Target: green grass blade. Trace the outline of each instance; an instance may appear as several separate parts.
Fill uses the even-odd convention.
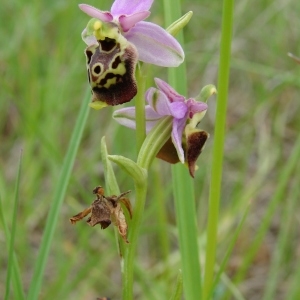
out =
[[[191,179],[185,166],[177,165],[172,167],[173,189],[175,202],[175,206],[177,223],[179,236],[179,242],[182,265],[184,295],[186,299],[196,300],[201,298],[201,277],[198,246],[197,239],[198,234],[197,229],[194,189],[193,181]],[[187,96],[187,79],[185,62],[177,68],[168,68],[168,82],[177,91],[181,94]],[[179,0],[164,0],[165,22],[167,26],[168,26],[181,17],[181,4]],[[182,46],[184,44],[183,33],[181,31],[176,37]]]
[[[203,299],[207,299],[213,284],[216,251],[217,247],[217,234],[218,228],[219,208],[221,189],[224,141],[225,141],[226,114],[227,108],[228,88],[230,68],[231,44],[233,20],[233,14],[234,0],[223,0],[223,6],[222,27],[220,49],[220,62],[218,80],[218,92],[215,125],[215,129],[213,151],[210,191],[209,196],[209,206],[207,232],[207,241],[204,276],[203,293]]]
[[[34,300],[38,298],[40,291],[44,272],[55,230],[59,214],[63,201],[71,174],[75,159],[82,135],[83,131],[88,115],[90,109],[88,105],[90,98],[90,91],[88,91],[82,104],[80,110],[69,145],[58,180],[49,212],[37,260],[35,266],[33,275],[29,289],[28,295],[28,299]]]
[[[250,204],[246,207],[240,222],[237,228],[234,233],[227,251],[223,260],[216,275],[213,285],[213,286],[210,292],[209,297],[212,297],[214,291],[218,283],[220,278],[224,272],[226,266],[231,254],[233,250],[240,233],[244,225],[249,212]]]
[[[287,251],[287,247],[290,240],[290,236],[289,234],[292,230],[293,223],[292,220],[293,212],[297,211],[297,207],[298,203],[300,190],[298,181],[296,182],[290,192],[286,199],[287,199],[288,203],[283,206],[283,215],[281,225],[281,229],[279,233],[278,239],[273,251],[272,263],[271,264],[265,290],[263,300],[271,300],[276,298],[275,294],[280,282],[279,283],[281,272],[281,266]],[[294,298],[286,298],[289,299],[296,299]]]
[[[280,200],[284,198],[284,194],[288,184],[291,176],[300,158],[300,135],[296,141],[292,152],[289,159],[281,172],[278,180],[278,184],[274,192],[274,195],[271,200],[263,219],[252,244],[247,253],[245,255],[241,267],[235,277],[234,282],[238,283],[243,279],[257,252],[270,226],[271,221],[273,216],[280,201]]]
[[[299,259],[297,263],[296,261],[296,267],[293,273],[293,277],[289,285],[288,290],[286,297],[286,299],[297,299],[300,293],[300,284],[299,286],[300,278],[300,261]]]
[[[16,269],[15,261],[14,254],[15,256],[14,247],[15,238],[16,236],[17,218],[19,202],[19,194],[20,178],[21,174],[22,156],[22,152],[21,150],[19,164],[16,183],[15,192],[14,204],[13,211],[12,224],[11,235],[9,244],[8,263],[6,282],[6,288],[5,295],[4,299],[6,300],[10,299],[10,291],[11,279],[12,275],[17,277],[18,278],[20,278],[19,274],[13,270]],[[18,291],[17,294],[22,295],[22,290],[19,290],[20,288],[20,283],[18,279],[16,280]],[[4,220],[2,209],[1,210],[1,218]]]
[[[20,269],[19,267],[17,258],[15,252],[13,255],[13,267],[12,282],[13,286],[14,294],[16,298],[21,300],[25,299],[25,295],[21,277]],[[1,196],[0,199],[0,222],[1,222],[4,229],[4,230],[6,241],[10,241],[10,234],[8,226],[5,220],[3,207],[2,205]],[[7,248],[9,252],[9,243],[7,243]]]
[[[170,299],[171,300],[180,300],[182,297],[182,289],[183,285],[182,278],[182,272],[183,271],[179,270],[179,274],[178,274],[176,283],[174,291]]]

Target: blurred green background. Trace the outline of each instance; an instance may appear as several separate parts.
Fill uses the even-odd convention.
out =
[[[300,56],[300,1],[275,0],[236,1],[233,38],[226,141],[224,157],[223,189],[221,202],[218,262],[222,261],[241,216],[250,202],[250,211],[231,255],[224,275],[215,292],[215,299],[263,299],[271,288],[276,292],[272,299],[293,299],[300,292],[299,233],[300,211],[299,207],[300,153],[295,147],[300,127],[300,66],[287,56],[288,51]],[[12,1],[3,1],[0,13],[0,72],[1,76],[0,103],[0,194],[6,222],[10,227],[19,156],[23,148],[23,159],[20,190],[20,199],[15,246],[25,290],[28,289],[53,193],[81,103],[88,88],[83,44],[80,34],[90,18],[79,10],[76,1]],[[120,300],[121,288],[119,260],[112,227],[104,231],[99,227],[91,228],[83,222],[71,227],[69,217],[79,212],[93,201],[92,188],[105,184],[100,154],[100,139],[105,135],[109,152],[136,159],[135,132],[120,126],[111,119],[112,107],[99,111],[91,109],[59,220],[45,274],[40,299],[95,299],[98,295]],[[137,283],[135,287],[136,299],[168,299],[180,267],[180,262],[172,192],[170,166],[158,159],[153,165],[149,183],[149,193],[136,261]],[[182,13],[192,10],[195,14],[184,31],[189,97],[196,96],[205,84],[217,84],[217,79],[222,6],[220,1],[182,1]],[[212,135],[198,161],[199,168],[195,180],[201,258],[204,253],[208,195],[216,100],[209,101],[209,111],[200,126]],[[8,254],[6,238],[1,224],[0,231],[0,295],[4,294]],[[159,1],[155,1],[148,20],[164,26],[163,7]],[[122,192],[133,188],[133,183],[124,172],[115,167],[116,175]],[[167,70],[153,66],[147,75],[151,86],[153,77],[167,78]],[[110,8],[111,1],[93,1],[87,3],[105,10]]]

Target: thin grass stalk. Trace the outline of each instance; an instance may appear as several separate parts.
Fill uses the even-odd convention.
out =
[[[43,277],[47,260],[49,255],[50,249],[58,219],[59,213],[61,208],[73,167],[78,148],[79,146],[90,108],[89,108],[88,104],[90,100],[90,91],[88,91],[82,104],[80,110],[69,145],[62,167],[55,189],[44,231],[37,259],[35,264],[32,278],[28,293],[28,299],[33,300],[37,300],[40,292]]]
[[[300,293],[300,284],[299,286],[300,278],[300,260],[299,260],[295,262],[296,265],[294,270],[293,275],[290,281],[288,286],[287,293],[285,296],[285,299],[297,299]]]
[[[140,62],[137,66],[136,74],[136,78],[138,86],[138,90],[137,94],[135,98],[136,118],[136,141],[137,153],[139,153],[140,148],[141,148],[146,136],[146,132],[145,113],[145,100],[144,96],[145,88],[145,79],[143,76],[141,63]]]
[[[264,292],[263,300],[271,300],[276,298],[275,294],[277,289],[280,284],[279,280],[281,275],[283,275],[282,270],[282,263],[286,254],[287,247],[290,240],[290,233],[292,232],[293,214],[297,209],[300,191],[299,184],[298,182],[294,182],[294,187],[290,191],[289,195],[287,196],[288,202],[283,204],[283,215],[281,225],[281,227],[277,241],[273,251],[273,255],[271,265],[269,269],[269,274],[267,278],[266,286]],[[295,177],[299,173],[299,168],[295,173]],[[286,298],[289,299],[294,299],[292,298]]]
[[[215,261],[217,245],[217,237],[219,213],[219,208],[221,189],[223,155],[225,135],[228,90],[230,67],[230,59],[232,34],[233,18],[234,0],[224,0],[223,3],[222,26],[220,48],[219,68],[218,81],[218,92],[216,113],[213,151],[211,177],[209,200],[209,206],[207,232],[207,241],[204,278],[203,291],[203,299],[207,299],[213,284]]]
[[[175,207],[178,230],[179,238],[179,243],[182,265],[183,288],[186,299],[201,299],[201,274],[199,258],[199,253],[197,239],[198,234],[197,229],[194,187],[193,182],[188,173],[186,167],[179,165],[172,166],[172,174],[173,190],[175,202]],[[180,94],[187,96],[187,92],[186,67],[184,63],[176,69],[172,68],[168,68],[168,78],[169,84],[175,88]],[[169,25],[181,17],[181,4],[179,0],[164,0],[165,22],[168,27]],[[180,32],[176,37],[181,44],[184,45],[184,41],[182,32]]]
[[[235,231],[231,240],[228,248],[221,264],[217,272],[212,288],[209,295],[209,298],[213,296],[213,293],[215,289],[218,284],[221,277],[224,273],[227,263],[234,248],[236,244],[236,242],[243,227],[249,212],[250,205],[249,203],[244,212],[240,222]]]
[[[15,253],[14,251],[13,258],[13,268],[12,281],[15,298],[21,300],[25,299],[25,295],[24,290],[22,283],[21,274],[17,258]],[[8,226],[4,216],[4,212],[1,199],[1,195],[0,198],[0,220],[4,229],[6,241],[10,241],[11,238]],[[9,243],[5,243],[7,244],[8,253],[9,251]]]
[[[237,283],[241,281],[244,277],[256,254],[263,240],[270,225],[273,216],[279,203],[284,197],[285,192],[291,176],[297,165],[299,161],[300,157],[300,136],[298,136],[293,149],[289,157],[289,158],[280,174],[278,181],[278,185],[273,193],[274,195],[272,198],[265,214],[254,238],[254,240],[251,246],[244,257],[240,268],[237,274],[234,278],[234,282]]]
[[[20,178],[21,174],[22,158],[22,150],[21,150],[18,170],[16,182],[15,192],[14,203],[12,221],[12,225],[10,241],[9,246],[8,260],[8,264],[6,282],[6,288],[5,295],[4,299],[6,300],[10,299],[11,275],[12,277],[14,266],[14,246],[16,234],[17,222],[17,218],[19,203],[19,194]]]
[[[178,274],[176,283],[174,291],[170,299],[171,300],[178,300],[182,299],[182,290],[183,286],[182,277],[182,272],[180,269]]]

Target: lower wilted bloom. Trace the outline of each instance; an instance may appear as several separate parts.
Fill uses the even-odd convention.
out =
[[[147,90],[145,97],[149,105],[145,106],[146,124],[146,129],[148,133],[160,119],[166,116],[172,116],[173,120],[171,137],[161,149],[158,154],[157,157],[162,159],[170,163],[187,162],[190,174],[193,178],[196,167],[196,161],[201,152],[209,134],[206,132],[197,128],[196,127],[206,113],[207,108],[207,104],[196,100],[192,98],[187,99],[183,96],[177,93],[174,89],[161,79],[154,78],[158,89],[152,87]],[[121,124],[132,129],[136,129],[135,117],[135,107],[129,107],[115,111],[113,117]],[[215,89],[210,93],[215,93]]]
[[[88,208],[79,213],[71,218],[70,219],[71,223],[73,224],[90,214],[92,215],[86,220],[88,224],[93,227],[98,224],[100,224],[102,229],[108,228],[112,221],[118,229],[120,235],[126,243],[128,243],[127,236],[127,232],[128,226],[120,203],[123,203],[128,210],[131,218],[132,216],[132,212],[131,205],[129,199],[123,197],[131,191],[124,192],[118,196],[104,196],[104,190],[101,186],[94,188],[93,193],[97,195],[97,199],[93,201],[92,205]]]

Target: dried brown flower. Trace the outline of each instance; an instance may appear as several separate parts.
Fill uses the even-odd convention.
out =
[[[118,228],[118,232],[126,243],[128,243],[127,237],[127,233],[128,227],[125,216],[122,209],[121,202],[126,207],[132,219],[132,208],[129,199],[124,197],[126,195],[131,191],[129,191],[122,193],[118,196],[113,195],[111,196],[104,196],[104,190],[100,185],[93,190],[93,193],[98,197],[93,202],[90,207],[84,210],[71,218],[70,217],[70,222],[73,224],[82,219],[91,213],[90,217],[87,219],[87,223],[92,227],[100,223],[102,229],[107,228],[112,222]]]

